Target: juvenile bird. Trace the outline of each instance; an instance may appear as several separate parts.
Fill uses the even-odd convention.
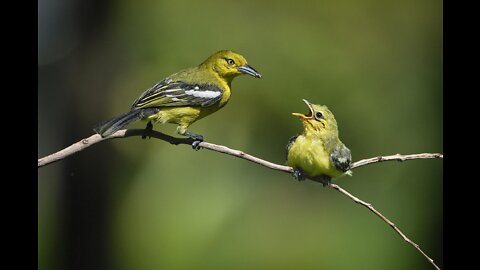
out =
[[[299,117],[303,124],[304,129],[302,133],[298,134],[290,139],[287,148],[287,164],[294,169],[293,176],[298,180],[309,178],[320,181],[324,186],[330,184],[332,178],[340,176],[344,174],[351,174],[350,168],[352,159],[350,150],[339,140],[337,123],[331,111],[325,106],[313,104],[303,98],[309,109],[308,114],[292,113],[292,115]]]
[[[98,125],[94,130],[103,137],[109,136],[124,127],[139,120],[148,120],[147,129],[152,129],[151,121],[161,123],[173,123],[178,125],[177,133],[194,139],[197,146],[204,136],[190,132],[186,129],[196,121],[220,109],[229,101],[231,94],[231,84],[233,79],[239,75],[247,74],[260,79],[261,74],[247,64],[247,60],[241,55],[229,50],[222,50],[212,55],[199,65],[185,69],[162,80],[146,91],[135,100],[130,111]]]

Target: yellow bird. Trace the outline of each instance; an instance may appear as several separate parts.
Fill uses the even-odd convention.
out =
[[[196,121],[218,110],[227,104],[231,95],[231,84],[233,79],[239,75],[247,74],[260,79],[261,74],[247,64],[247,60],[240,54],[227,50],[222,50],[212,55],[199,65],[173,74],[162,80],[146,91],[135,100],[130,111],[100,124],[94,130],[103,137],[109,136],[124,127],[139,120],[148,120],[147,129],[152,129],[151,121],[163,124],[168,123],[178,124],[177,133],[195,139],[194,146],[204,139],[202,135],[189,132],[187,128]]]
[[[329,185],[332,178],[340,176],[344,174],[351,174],[350,168],[352,159],[350,150],[339,140],[337,123],[332,112],[325,106],[313,104],[303,98],[309,109],[308,114],[295,113],[291,113],[302,121],[304,129],[303,132],[291,138],[287,146],[287,164],[294,169],[293,176],[298,180],[309,178],[321,181],[324,185]]]

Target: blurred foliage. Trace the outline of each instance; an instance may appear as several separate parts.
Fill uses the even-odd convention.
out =
[[[204,135],[208,141],[238,149],[273,162],[284,164],[287,139],[301,130],[301,123],[289,113],[307,111],[302,98],[328,106],[336,115],[342,140],[352,151],[354,160],[380,155],[443,151],[442,36],[442,1],[382,1],[378,0],[274,1],[259,0],[229,1],[83,1],[39,0],[39,46],[38,131],[39,157],[58,150],[92,133],[91,129],[95,124],[127,110],[138,95],[164,77],[183,68],[198,64],[216,50],[231,49],[244,55],[263,76],[260,80],[245,76],[234,80],[232,100],[225,108],[191,126],[192,131]],[[86,269],[432,269],[431,264],[370,212],[337,193],[314,182],[297,182],[290,176],[238,159],[204,150],[196,151],[184,146],[173,146],[161,141],[132,138],[100,144],[38,171],[38,225],[39,269],[65,269],[94,259],[100,261]],[[371,203],[395,223],[430,256],[442,265],[443,233],[443,162],[439,160],[419,160],[400,163],[383,163],[360,168],[350,177],[340,178],[337,183],[357,196]],[[155,125],[155,129],[174,135],[174,125]],[[143,127],[146,123],[136,123],[132,127]]]

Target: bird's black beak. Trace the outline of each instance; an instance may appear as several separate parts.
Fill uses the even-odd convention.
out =
[[[239,66],[238,65],[237,70],[241,72],[252,76],[257,78],[261,78],[262,76],[261,74],[252,67],[248,65],[242,65],[244,66]]]

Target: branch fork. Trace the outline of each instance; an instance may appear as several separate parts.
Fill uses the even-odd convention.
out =
[[[104,138],[97,134],[91,136],[69,146],[57,152],[42,158],[38,159],[38,168],[63,159],[84,149],[98,143],[111,139],[133,137],[131,136],[153,137],[170,143],[176,145],[182,144],[189,145],[193,144],[193,139],[189,138],[176,138],[154,130],[136,129],[120,130],[109,136]],[[250,161],[271,169],[285,172],[290,174],[294,171],[291,167],[277,164],[264,160],[248,154],[242,151],[229,148],[225,146],[211,143],[203,141],[199,143],[199,147],[240,158]],[[402,237],[404,241],[411,245],[420,253],[438,270],[441,270],[435,263],[416,243],[411,240],[391,221],[373,207],[370,203],[364,202],[336,184],[331,183],[327,186],[332,188],[348,197],[356,203],[364,206],[380,218],[398,234]],[[407,160],[420,159],[443,159],[443,154],[437,153],[423,153],[419,154],[414,154],[404,155],[398,154],[386,156],[379,156],[354,162],[350,168],[353,169],[370,164],[388,161],[398,161],[402,162]],[[313,178],[309,180],[315,181]]]

